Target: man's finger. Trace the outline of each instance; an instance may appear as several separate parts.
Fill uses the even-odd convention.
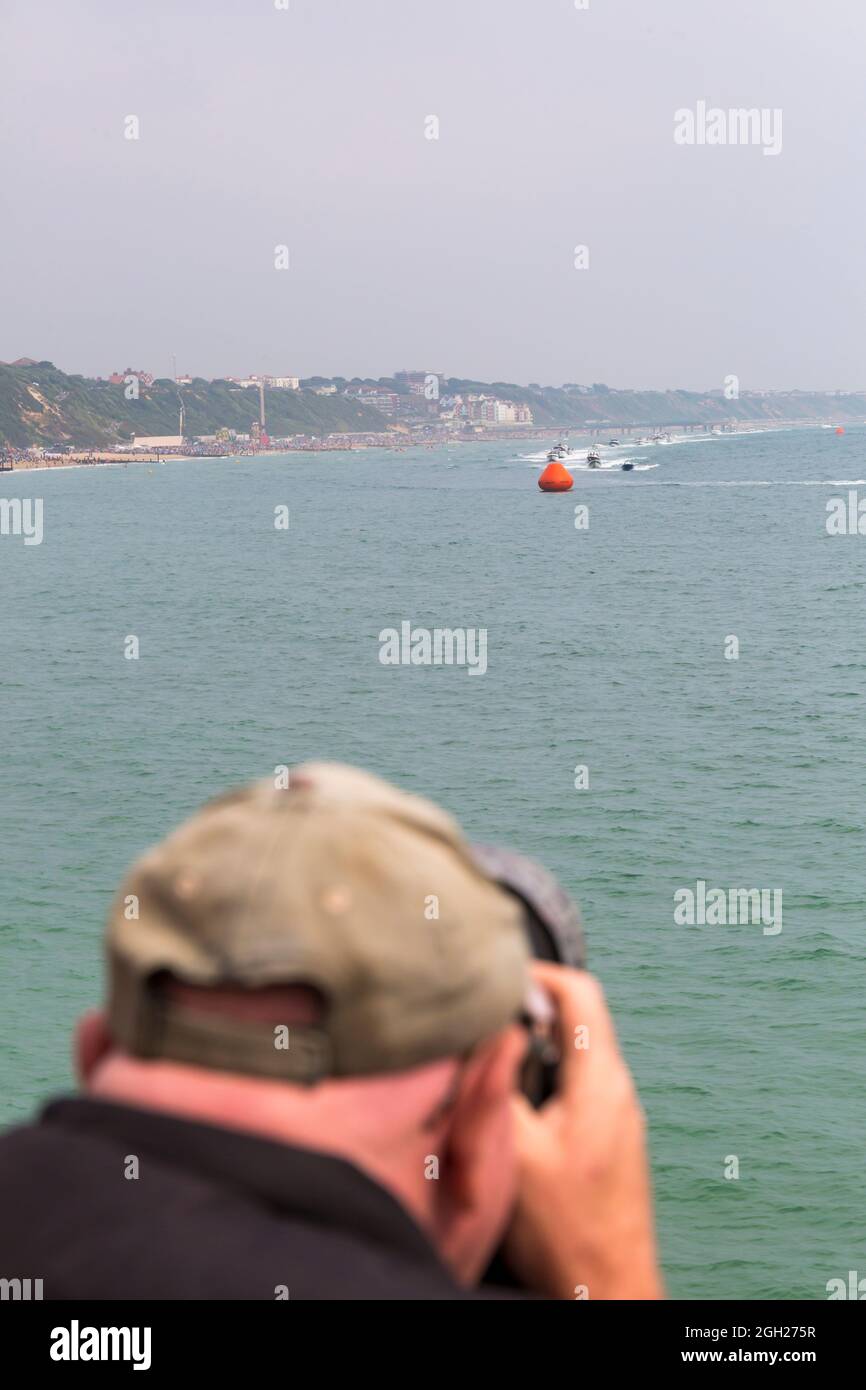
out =
[[[557,1090],[560,1095],[571,1093],[584,1082],[588,1062],[608,1059],[612,1053],[618,1057],[619,1051],[613,1024],[600,983],[587,972],[545,962],[533,962],[531,969],[534,979],[549,995],[557,1012],[561,1051]]]

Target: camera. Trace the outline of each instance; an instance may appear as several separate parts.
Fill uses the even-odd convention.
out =
[[[472,844],[472,854],[482,871],[518,899],[523,909],[525,928],[532,956],[536,959],[577,968],[585,968],[586,956],[584,936],[578,907],[551,873],[540,862],[517,852],[487,845]],[[546,994],[536,983],[530,986],[521,1020],[527,1030],[529,1045],[521,1078],[521,1088],[532,1105],[537,1108],[554,1092],[561,1045],[555,1011]]]

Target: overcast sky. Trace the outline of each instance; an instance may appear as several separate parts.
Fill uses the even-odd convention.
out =
[[[150,0],[0,0],[0,128],[3,148],[0,220],[0,360],[27,355],[95,376],[128,366],[169,376],[175,353],[179,372],[386,375],[404,366],[490,380],[709,388],[736,373],[742,388],[864,387],[864,166],[866,162],[866,4],[859,0],[591,0],[584,11],[571,0],[287,0]],[[766,156],[761,145],[678,145],[673,114],[701,102],[723,108],[782,110],[782,153]],[[278,245],[289,247],[289,270],[274,268]],[[589,268],[575,269],[577,245],[589,247]],[[130,114],[141,123],[138,141],[123,134]],[[426,139],[430,115],[439,118],[439,139]]]

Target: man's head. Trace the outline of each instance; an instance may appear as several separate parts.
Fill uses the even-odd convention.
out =
[[[527,932],[519,900],[489,878],[447,814],[352,768],[309,764],[292,774],[285,789],[262,783],[211,804],[135,865],[115,902],[108,929],[109,993],[106,1016],[84,1020],[79,1039],[79,1064],[89,1090],[103,1097],[165,1110],[347,1157],[388,1187],[422,1223],[459,1278],[476,1279],[501,1235],[515,1190],[510,1106],[527,1041],[520,1020],[529,988]]]

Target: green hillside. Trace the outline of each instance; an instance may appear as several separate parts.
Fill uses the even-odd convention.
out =
[[[21,447],[65,443],[81,448],[103,448],[131,440],[133,435],[169,435],[178,433],[178,389],[171,380],[159,380],[142,389],[138,401],[127,401],[124,387],[64,373],[47,361],[27,366],[0,366],[0,443]],[[321,397],[309,391],[265,390],[267,423],[270,435],[312,434],[321,435],[331,432],[386,430],[388,423],[379,412],[339,396]],[[217,381],[197,380],[181,389],[185,410],[185,435],[211,434],[223,427],[245,434],[258,416],[258,392]]]

